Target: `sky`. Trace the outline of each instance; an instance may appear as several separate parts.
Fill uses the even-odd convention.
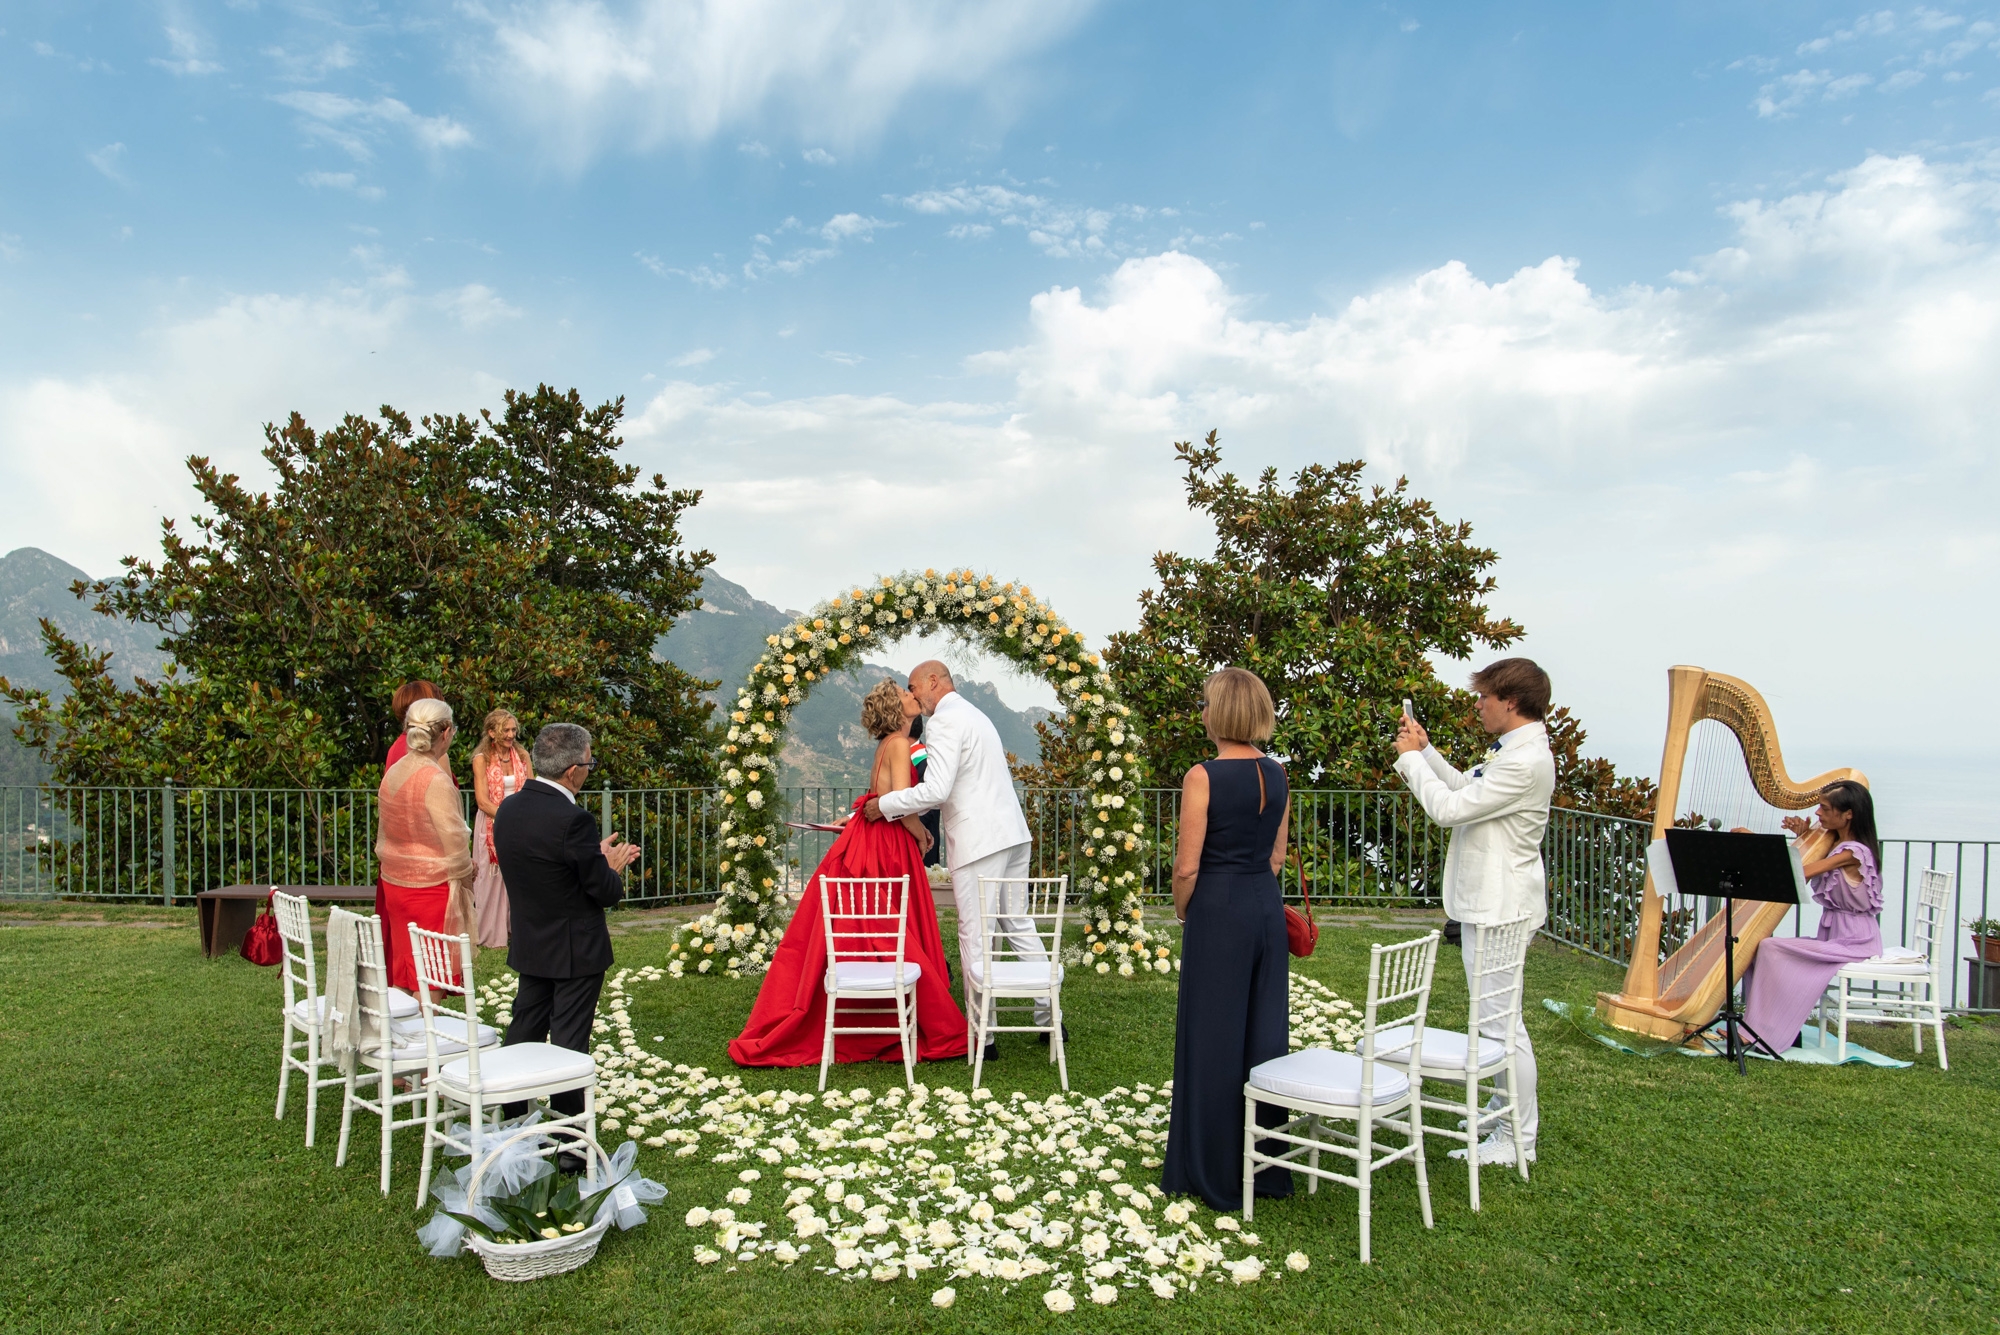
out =
[[[157,546],[159,518],[191,514],[190,453],[257,479],[263,422],[377,410],[470,412],[540,381],[626,402],[628,456],[705,496],[686,526],[723,573],[780,606],[802,607],[879,571],[966,564],[1033,584],[1095,641],[1134,624],[1156,550],[1207,553],[1213,536],[1186,506],[1171,444],[1215,430],[1239,474],[1355,458],[1410,485],[1500,553],[1493,610],[1516,619],[1598,751],[1638,774],[1658,767],[1668,665],[1691,662],[1748,679],[1770,699],[1793,773],[1855,764],[1873,778],[1887,834],[2000,838],[1986,761],[2000,740],[1983,673],[1997,655],[1994,439],[2000,374],[2000,9],[1746,4],[1551,5],[794,2],[42,3],[12,0],[0,22],[0,451],[14,491],[0,545],[41,547],[99,574]]]

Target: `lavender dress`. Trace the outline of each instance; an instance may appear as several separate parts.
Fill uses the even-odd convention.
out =
[[[1833,850],[1851,852],[1859,862],[1860,883],[1850,885],[1842,868],[1825,872],[1809,881],[1812,898],[1823,909],[1816,939],[1770,938],[1763,942],[1744,978],[1746,1023],[1773,1049],[1780,1052],[1792,1046],[1840,965],[1876,957],[1882,950],[1879,917],[1883,904],[1880,876],[1870,849],[1858,842],[1844,841]]]

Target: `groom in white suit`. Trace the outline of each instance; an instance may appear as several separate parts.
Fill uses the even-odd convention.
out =
[[[1554,763],[1543,722],[1552,694],[1548,675],[1530,659],[1512,658],[1493,663],[1472,676],[1481,725],[1496,739],[1470,773],[1457,770],[1431,745],[1424,727],[1405,715],[1396,741],[1397,769],[1431,820],[1452,830],[1442,884],[1445,912],[1462,923],[1462,944],[1469,991],[1475,986],[1471,973],[1479,933],[1526,916],[1538,927],[1546,920],[1546,882],[1541,850],[1554,788]],[[1539,1126],[1536,1065],[1525,1024],[1515,1018],[1519,1089],[1515,1091],[1526,1158],[1534,1160]],[[1511,1128],[1502,1122],[1479,1144],[1480,1164],[1514,1162]],[[1507,1037],[1496,1016],[1478,1016],[1481,1035],[1498,1042]]]
[[[928,717],[923,738],[929,755],[922,783],[869,800],[864,813],[869,819],[896,819],[940,808],[958,923],[960,967],[968,978],[980,977],[983,943],[979,926],[979,878],[1025,878],[1029,875],[1031,836],[1017,796],[1001,739],[989,718],[957,692],[949,671],[942,662],[926,661],[912,670],[908,687]],[[998,925],[1025,959],[1046,957],[1031,919],[1002,919]],[[1047,1003],[1037,1003],[1036,1022],[1047,1023]],[[998,1055],[990,1042],[985,1059]]]

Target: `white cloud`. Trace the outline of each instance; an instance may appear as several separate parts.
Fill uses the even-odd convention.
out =
[[[690,350],[671,360],[670,365],[681,368],[696,366],[712,361],[716,354],[712,349],[704,347]]]
[[[1922,71],[1905,69],[1895,73],[1882,82],[1878,90],[1884,94],[1899,92],[1923,82],[1926,76]]]
[[[518,318],[521,312],[501,299],[497,292],[482,284],[468,284],[440,296],[439,304],[453,315],[461,327],[470,330],[477,329],[494,321]]]
[[[200,76],[220,72],[224,66],[203,57],[201,41],[197,35],[187,30],[169,26],[164,29],[172,54],[171,59],[154,57],[151,63],[179,76]]]
[[[1176,216],[1175,210],[1126,205],[1104,208],[1067,204],[1005,186],[960,184],[946,189],[934,189],[887,199],[922,215],[950,217],[989,217],[998,225],[1020,229],[1028,241],[1053,258],[1113,259],[1144,252],[1147,239],[1135,229],[1150,218]],[[993,230],[989,224],[955,224],[946,234],[959,239],[983,237]],[[1190,245],[1208,238],[1188,238]]]
[[[2000,636],[1963,612],[1999,596],[1989,517],[1999,499],[1988,428],[2000,415],[2000,184],[1993,165],[1954,166],[1874,157],[1810,192],[1732,205],[1733,245],[1692,261],[1675,284],[1596,290],[1578,260],[1556,257],[1491,281],[1454,262],[1358,295],[1333,312],[1297,320],[1261,319],[1209,264],[1175,252],[1124,261],[1096,292],[1057,286],[1029,302],[1031,335],[1019,346],[970,358],[970,373],[1003,378],[989,402],[836,395],[786,399],[685,382],[667,387],[633,421],[638,457],[707,492],[694,533],[767,598],[802,606],[834,570],[854,579],[913,559],[907,536],[852,522],[890,502],[906,513],[955,516],[938,561],[968,561],[1034,580],[1095,635],[1129,623],[1154,548],[1203,549],[1208,538],[1184,507],[1166,445],[1217,426],[1239,471],[1363,456],[1383,480],[1401,474],[1504,553],[1498,607],[1531,627],[1527,650],[1550,664],[1604,746],[1640,770],[1658,753],[1657,674],[1666,662],[1702,661],[1765,685],[1800,743],[1795,765],[1808,771],[1903,746],[1904,721],[1842,706],[1850,698],[1892,698],[1906,684],[1909,646],[1949,629],[1950,653],[1925,659],[1938,699],[1978,700]],[[1866,630],[1815,602],[1833,579]],[[1963,745],[1989,749],[2000,737],[1982,718]]]
[[[396,98],[383,97],[367,102],[323,91],[300,90],[275,95],[274,100],[305,115],[310,133],[333,142],[361,161],[373,156],[364,134],[390,127],[406,130],[418,146],[433,152],[464,147],[473,141],[467,127],[447,116],[424,116]]]
[[[470,59],[502,108],[524,120],[559,158],[576,167],[606,148],[650,149],[665,143],[704,143],[730,127],[770,124],[829,143],[849,143],[875,134],[910,95],[930,88],[976,88],[1067,33],[1091,7],[1091,0],[975,0],[949,7],[912,0],[736,0],[729,4],[679,0],[521,0],[475,12],[486,26]]]
[[[836,165],[837,159],[824,149],[815,147],[805,150],[801,155],[802,159],[810,164],[825,167],[830,167]]]
[[[332,189],[350,192],[365,200],[376,201],[385,197],[385,191],[379,186],[360,183],[355,173],[349,172],[316,171],[306,172],[299,178],[302,184],[315,189]]]
[[[843,213],[833,217],[820,228],[820,235],[829,242],[838,242],[851,239],[872,240],[875,230],[897,226],[896,224],[854,213]]]
[[[96,170],[109,179],[120,184],[129,184],[122,170],[122,164],[127,150],[123,142],[114,142],[87,154],[86,159]]]

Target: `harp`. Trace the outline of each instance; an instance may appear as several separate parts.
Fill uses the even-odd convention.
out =
[[[1681,809],[1684,772],[1688,769],[1690,742],[1699,725],[1711,721],[1733,738],[1755,796],[1770,807],[1789,812],[1814,807],[1828,786],[1845,779],[1867,785],[1865,775],[1851,768],[1837,769],[1797,782],[1787,774],[1771,712],[1761,695],[1745,681],[1689,665],[1669,668],[1670,693],[1667,729],[1651,838],[1661,840]],[[1623,992],[1598,994],[1599,1015],[1615,1028],[1678,1042],[1711,1021],[1722,1006],[1724,985],[1724,919],[1718,902],[1709,918],[1664,959],[1659,956],[1666,905],[1649,872],[1644,883],[1639,924]],[[1782,923],[1788,905],[1739,903],[1735,917],[1738,938],[1735,955],[1738,976],[1753,960],[1758,946]],[[1802,850],[1809,861],[1822,853],[1825,836],[1816,831]]]

